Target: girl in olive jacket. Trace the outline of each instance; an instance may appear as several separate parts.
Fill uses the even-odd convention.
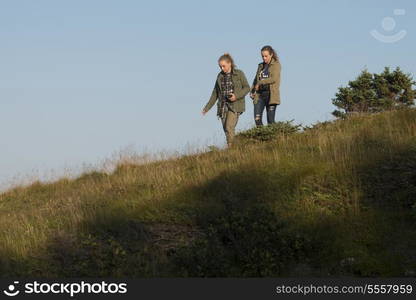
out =
[[[228,147],[232,145],[235,134],[235,128],[237,124],[239,116],[245,111],[245,96],[250,92],[250,87],[243,71],[237,69],[230,54],[226,53],[218,59],[218,63],[221,70],[217,76],[211,96],[208,102],[202,110],[202,114],[205,115],[217,101],[217,116],[221,119],[223,128],[225,133]]]
[[[281,65],[274,49],[270,46],[264,46],[261,50],[261,54],[263,62],[259,63],[255,77],[251,89],[250,97],[253,99],[254,107],[254,114],[255,124],[258,126],[263,126],[262,117],[264,109],[266,108],[267,114],[267,122],[270,124],[275,122],[275,116],[276,106],[280,104],[280,81]]]

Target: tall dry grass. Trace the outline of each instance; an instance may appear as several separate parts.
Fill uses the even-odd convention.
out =
[[[416,150],[416,112],[412,109],[369,115],[361,115],[328,123],[323,123],[300,133],[279,136],[270,142],[254,143],[243,139],[232,149],[203,152],[156,161],[146,161],[136,164],[125,159],[120,160],[112,173],[92,171],[74,179],[61,179],[51,183],[36,182],[30,185],[13,188],[0,195],[0,266],[3,274],[59,276],[65,275],[52,265],[56,263],[51,253],[60,247],[72,249],[78,242],[77,236],[93,234],[101,230],[111,232],[125,222],[133,221],[138,224],[164,224],[174,231],[184,227],[202,230],[201,216],[213,216],[224,208],[218,199],[230,199],[235,202],[266,203],[282,219],[286,220],[290,226],[326,231],[324,224],[336,228],[333,238],[336,242],[315,259],[339,259],[335,251],[343,249],[343,255],[362,253],[364,248],[355,238],[372,239],[377,226],[383,234],[387,231],[375,216],[385,211],[409,209],[389,198],[379,200],[372,188],[384,183],[377,179],[390,169],[383,169],[385,163],[399,161]],[[391,257],[384,253],[378,261],[360,268],[370,270],[385,270],[385,274],[395,274],[393,268],[379,266],[382,257]],[[143,244],[154,242],[153,231],[143,229],[146,233],[143,238]],[[150,271],[144,274],[159,276],[164,274],[155,263]],[[118,269],[118,273],[96,273],[105,275],[130,274]],[[178,245],[186,244],[186,237],[181,236]],[[397,195],[397,201],[405,201],[406,195]],[[357,228],[369,228],[369,232],[356,232]],[[406,234],[412,235],[415,228],[407,228]],[[406,259],[412,257],[404,249]],[[372,175],[373,170],[377,170],[376,176]]]

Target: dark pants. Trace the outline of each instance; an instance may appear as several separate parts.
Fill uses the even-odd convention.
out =
[[[267,123],[270,124],[275,123],[275,118],[276,104],[269,105],[270,96],[266,96],[260,95],[258,102],[254,105],[254,116],[255,122],[257,126],[261,126],[263,125],[262,118],[264,109],[266,108],[267,116]]]

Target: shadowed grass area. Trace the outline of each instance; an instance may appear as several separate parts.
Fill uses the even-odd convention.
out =
[[[89,172],[74,180],[64,179],[49,184],[37,182],[29,186],[14,188],[0,195],[0,270],[3,277],[17,276],[72,277],[84,276],[177,277],[196,276],[223,277],[303,276],[414,276],[416,271],[416,112],[413,108],[370,115],[358,115],[345,120],[321,123],[301,131],[299,126],[286,122],[261,129],[253,129],[239,134],[237,146],[226,150],[213,149],[209,152],[141,164],[120,163],[113,173]]]

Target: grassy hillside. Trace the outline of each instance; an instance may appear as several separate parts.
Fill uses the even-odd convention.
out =
[[[280,123],[274,128],[254,129],[240,134],[237,147],[227,150],[219,150],[139,165],[120,163],[112,175],[93,171],[74,180],[64,179],[48,184],[38,182],[29,186],[15,188],[0,195],[0,273],[2,277],[19,276],[124,276],[135,277],[196,276],[246,277],[265,276],[416,276],[416,110],[409,109],[372,115],[355,116],[347,120],[319,124],[301,132],[288,123]]]

